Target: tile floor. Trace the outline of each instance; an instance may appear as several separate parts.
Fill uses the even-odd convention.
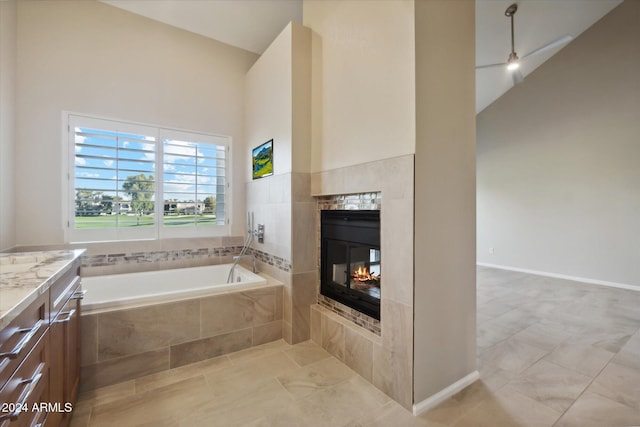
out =
[[[280,341],[100,389],[81,395],[74,411],[72,426],[322,426],[368,427],[373,426],[491,426],[596,426],[601,427],[640,426],[640,292],[629,291],[480,267],[478,273],[478,365],[482,379],[425,414],[416,418],[311,341],[292,346]]]

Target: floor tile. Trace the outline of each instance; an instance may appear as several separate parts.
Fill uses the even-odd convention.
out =
[[[304,366],[332,356],[329,353],[311,341],[307,341],[285,350],[284,353],[300,366]]]
[[[615,362],[611,362],[598,376],[593,383],[589,390],[593,392],[623,404],[634,407],[640,410],[640,370],[624,365]]]
[[[295,398],[299,398],[307,396],[317,391],[329,388],[352,378],[357,374],[333,356],[308,365],[277,377],[278,380],[289,393]]]
[[[498,367],[505,370],[519,373],[525,370],[547,354],[549,353],[520,339],[515,338],[511,338],[495,345],[481,352],[479,357],[485,361]]]
[[[453,426],[458,427],[535,427],[552,426],[562,413],[554,410],[532,399],[517,392],[503,388],[495,394],[493,398],[486,400],[463,416]]]
[[[478,267],[478,369],[481,379],[417,418],[311,340],[292,346],[281,340],[84,393],[79,397],[71,422],[72,427],[114,426],[245,427],[315,426],[324,427],[467,427],[538,426],[542,427],[583,426],[610,427],[640,425],[640,326],[640,293],[483,267]]]
[[[569,343],[565,343],[554,350],[552,353],[545,357],[545,359],[557,364],[594,378],[605,366],[614,356],[616,354],[590,344],[582,344],[578,343],[574,344]]]
[[[214,396],[221,396],[233,392],[246,390],[250,390],[259,382],[272,379],[279,375],[299,369],[298,365],[294,362],[282,352],[267,353],[264,357],[248,358],[243,358],[239,361],[234,363],[229,367],[217,372],[214,372],[205,376],[210,390]]]
[[[211,400],[212,396],[209,394],[203,377],[197,377],[182,381],[144,393],[126,397],[108,403],[96,405],[93,409],[90,422],[90,426],[126,426],[141,425],[145,423],[153,423],[159,425],[177,425],[177,420],[188,413],[195,407]]]
[[[544,360],[540,360],[535,364],[522,373],[519,377],[509,382],[508,387],[541,403],[561,413],[565,411],[579,396],[587,387],[591,382],[591,378],[585,375],[581,374],[569,369]]]
[[[640,410],[635,409],[594,393],[587,391],[573,404],[553,427],[627,427],[640,425]]]

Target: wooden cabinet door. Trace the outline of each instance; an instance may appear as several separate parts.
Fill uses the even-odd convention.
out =
[[[79,331],[80,300],[72,297],[65,304],[50,326],[50,337],[52,345],[51,358],[50,394],[51,402],[58,405],[58,411],[50,413],[47,422],[47,427],[68,426],[71,414],[65,411],[69,404],[74,405],[77,396],[79,381],[79,350]]]
[[[65,381],[64,394],[65,402],[75,403],[78,391],[80,376],[80,315],[81,305],[80,300],[73,295],[69,302],[67,311],[71,313],[68,321],[65,325],[65,346],[66,350],[65,359]]]
[[[49,336],[51,348],[50,355],[50,383],[49,392],[50,402],[55,403],[60,403],[64,404],[64,357],[65,349],[63,344],[64,340],[64,324],[57,321],[56,317],[51,324],[49,331]],[[63,414],[59,412],[53,412],[48,415],[47,422],[47,426],[59,426],[63,418]]]

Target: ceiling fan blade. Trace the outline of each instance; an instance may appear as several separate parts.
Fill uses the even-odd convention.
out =
[[[574,38],[569,35],[565,35],[529,53],[522,57],[523,60],[530,57],[544,52],[555,48],[570,42]]]
[[[483,69],[497,67],[504,66],[508,64],[505,62],[502,63],[499,63],[491,64],[476,66],[475,69]]]

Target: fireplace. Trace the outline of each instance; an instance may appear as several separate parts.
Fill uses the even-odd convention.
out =
[[[380,240],[380,210],[322,210],[321,215],[321,294],[337,301],[376,319],[380,320],[381,263]]]

